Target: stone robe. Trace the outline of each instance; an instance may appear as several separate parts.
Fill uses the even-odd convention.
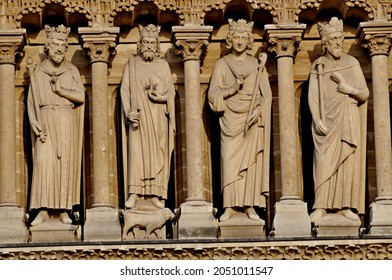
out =
[[[31,188],[30,209],[46,208],[53,209],[64,209],[71,210],[73,206],[80,203],[81,160],[82,156],[82,147],[84,104],[75,104],[69,100],[53,92],[50,83],[52,73],[46,67],[47,59],[35,67],[35,76],[37,91],[33,92],[31,84],[28,95],[28,114],[31,123],[38,120],[36,108],[39,107],[41,120],[40,124],[46,131],[45,141],[41,142],[37,136],[32,131],[33,159],[33,171]],[[76,67],[65,60],[58,75],[61,87],[84,102],[84,87],[79,72]]]
[[[257,59],[248,55],[242,64],[237,64],[230,54],[217,61],[212,75],[208,95],[208,101],[213,111],[220,114],[219,120],[221,129],[221,186],[223,194],[223,207],[266,206],[265,198],[269,191],[269,169],[270,123],[271,91],[269,84],[267,72],[263,69],[258,86],[256,84],[258,64]],[[261,106],[262,117],[251,127],[245,136],[244,131],[255,88],[256,92],[254,107]],[[236,94],[224,100],[223,93],[233,86],[236,79],[242,76],[244,80],[243,88]]]
[[[345,208],[357,209],[359,213],[364,213],[365,193],[365,184],[366,120],[367,100],[369,93],[363,73],[357,60],[349,55],[343,54],[339,64],[334,64],[323,57],[324,71],[323,80],[325,120],[324,125],[329,129],[326,136],[319,135],[315,130],[315,125],[320,118],[320,104],[319,85],[316,62],[313,64],[309,84],[309,103],[313,120],[312,129],[315,148],[314,152],[313,171],[315,187],[315,201],[313,209],[333,209],[337,210]],[[338,84],[330,78],[332,73],[340,73],[348,84],[357,89],[361,89],[366,98],[362,100],[358,100],[346,94],[338,92],[337,88]]]
[[[124,68],[121,86],[121,96],[123,112],[123,149],[125,185],[125,194],[127,199],[128,194],[153,195],[163,199],[167,199],[168,183],[170,172],[171,157],[174,146],[174,135],[175,131],[174,106],[175,91],[170,69],[168,63],[162,59],[157,58],[150,62],[146,62],[140,56],[130,57]],[[157,92],[158,94],[167,96],[167,102],[163,103],[159,103],[151,101],[145,88],[149,83],[151,77],[154,83],[158,83]],[[130,122],[127,126],[126,114],[130,109],[139,111],[139,123],[138,127],[134,127]]]

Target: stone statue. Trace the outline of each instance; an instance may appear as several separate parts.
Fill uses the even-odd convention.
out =
[[[265,69],[266,54],[262,53],[258,60],[247,53],[253,46],[252,22],[248,23],[244,20],[235,21],[230,19],[226,43],[231,52],[216,62],[211,79],[208,95],[208,101],[213,111],[219,114],[219,118],[221,130],[221,185],[223,196],[223,206],[225,210],[220,218],[221,222],[229,219],[238,212],[245,212],[249,219],[256,220],[260,219],[253,206],[265,207],[269,188],[269,165],[270,119],[271,102],[272,96],[267,73]]]
[[[59,218],[63,224],[72,224],[70,216],[73,206],[80,203],[80,192],[83,122],[85,91],[79,72],[75,66],[64,58],[68,47],[67,41],[70,28],[60,25],[56,27],[45,26],[46,36],[45,51],[47,58],[36,66],[32,62],[30,57],[27,62],[31,81],[28,94],[28,103],[27,108],[33,137],[32,141],[33,149],[33,170],[31,187],[30,208],[40,210],[31,224],[32,227],[42,224],[51,217]]]
[[[353,57],[343,53],[343,22],[334,16],[328,23],[320,23],[318,27],[324,54],[312,64],[309,86],[309,104],[312,115],[312,131],[315,148],[313,168],[315,187],[315,202],[313,206],[314,211],[311,215],[311,219],[314,223],[328,213],[337,213],[352,221],[359,221],[359,214],[364,213],[365,193],[365,156],[366,134],[366,104],[369,94],[365,79],[358,61]]]
[[[126,199],[125,208],[134,208],[138,201],[148,208],[162,209],[167,196],[170,171],[171,157],[174,145],[175,122],[174,105],[175,91],[170,69],[168,63],[160,57],[160,47],[158,37],[161,28],[151,24],[145,27],[139,26],[140,38],[138,43],[136,56],[132,55],[125,65],[121,86],[121,99],[124,119],[123,126],[126,132],[123,137],[125,195]]]

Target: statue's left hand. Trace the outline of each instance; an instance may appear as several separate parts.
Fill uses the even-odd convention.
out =
[[[61,86],[59,80],[57,76],[52,76],[51,81],[50,79],[52,89],[54,93],[59,94],[60,94]]]

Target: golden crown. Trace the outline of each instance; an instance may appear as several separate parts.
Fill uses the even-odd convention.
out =
[[[246,20],[242,19],[239,19],[237,22],[232,19],[228,19],[229,25],[229,31],[235,32],[233,31],[244,32],[252,32],[253,24],[253,22],[251,22],[247,23]]]
[[[335,32],[343,32],[343,21],[338,19],[337,17],[332,17],[330,21],[328,22],[318,23],[317,28],[318,26],[318,31],[321,37],[323,37],[330,33]]]
[[[63,26],[62,24],[56,27],[52,27],[48,25],[45,25],[45,30],[47,38],[48,39],[57,39],[66,41],[68,38],[69,33],[71,28]]]
[[[156,26],[152,24],[150,24],[145,27],[139,25],[139,30],[141,38],[142,37],[153,37],[157,38],[159,36],[160,30],[160,26]]]

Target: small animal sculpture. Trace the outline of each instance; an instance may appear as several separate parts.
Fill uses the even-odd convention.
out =
[[[133,229],[137,227],[145,230],[145,239],[151,238],[151,234],[154,233],[158,229],[162,228],[166,221],[174,219],[175,215],[170,209],[166,208],[157,211],[148,212],[136,211],[128,211],[124,213],[124,219],[123,236],[124,240],[130,230],[133,234],[135,236]]]

